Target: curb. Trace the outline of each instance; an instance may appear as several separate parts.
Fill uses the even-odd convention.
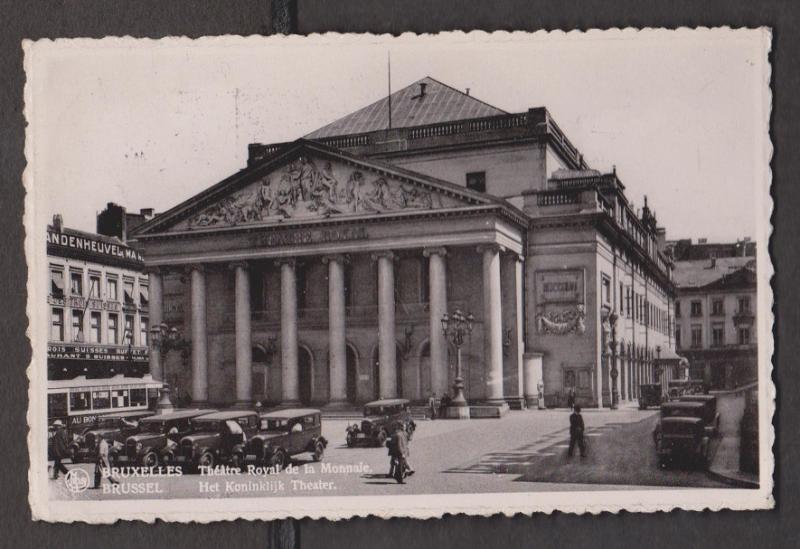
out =
[[[753,489],[760,488],[760,483],[756,481],[752,481],[744,478],[723,473],[709,468],[706,472],[707,475],[713,479],[731,485],[735,487]]]

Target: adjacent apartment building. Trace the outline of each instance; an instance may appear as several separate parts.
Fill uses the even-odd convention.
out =
[[[678,352],[690,361],[690,378],[702,380],[713,389],[730,389],[757,380],[757,344],[756,315],[757,293],[755,245],[748,238],[733,244],[710,244],[702,240],[696,244],[682,240],[678,246],[671,246],[675,256],[676,314],[675,339]]]
[[[48,420],[60,419],[73,426],[89,421],[101,414],[148,409],[155,401],[161,384],[153,380],[149,373],[148,333],[149,289],[147,276],[143,273],[144,261],[139,252],[123,244],[119,239],[66,228],[59,214],[47,228],[47,248],[49,287],[47,299],[50,321],[47,354],[48,390]]]

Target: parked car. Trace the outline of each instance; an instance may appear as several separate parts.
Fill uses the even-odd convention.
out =
[[[179,465],[187,465],[193,470],[199,467],[212,468],[220,464],[230,463],[234,467],[244,468],[246,454],[245,443],[258,432],[259,422],[258,412],[245,410],[232,410],[203,415],[192,420],[194,432],[182,438],[175,459]]]
[[[719,433],[720,414],[717,411],[717,399],[715,395],[693,394],[691,395],[685,395],[679,398],[679,402],[698,402],[704,404],[704,410],[703,417],[708,435],[715,438]]]
[[[125,442],[124,451],[117,454],[114,459],[116,465],[134,465],[150,467],[173,462],[179,440],[193,431],[192,420],[217,411],[212,409],[186,409],[162,414],[154,415],[141,420],[138,432],[128,437]]]
[[[699,419],[703,424],[705,429],[705,405],[700,402],[692,402],[670,401],[662,404],[660,408],[660,418],[653,432],[653,440],[657,447],[658,447],[662,426],[664,419],[672,417],[686,417]]]
[[[309,452],[314,461],[321,461],[328,443],[321,433],[321,411],[316,409],[284,409],[261,414],[259,418],[259,426],[258,433],[249,438],[246,448],[246,461],[252,460],[261,465],[272,467],[274,471],[278,471],[286,467],[292,456]]]
[[[662,402],[662,389],[660,384],[640,384],[639,410],[644,410],[652,406],[660,406]]]
[[[703,392],[703,384],[702,380],[697,380],[694,379],[690,380],[673,380],[668,383],[668,392],[669,400],[676,400],[685,395],[699,394]]]
[[[671,465],[679,461],[692,462],[704,469],[708,467],[709,455],[709,438],[706,433],[705,425],[702,419],[694,417],[671,416],[661,420],[661,431],[657,447],[659,466],[664,467]]]
[[[374,446],[383,446],[388,437],[391,426],[397,422],[402,423],[410,441],[415,430],[416,425],[411,416],[410,409],[410,401],[406,399],[384,399],[367,403],[364,407],[364,418],[361,423],[348,426],[346,432],[346,442],[349,448],[362,443],[368,443]]]
[[[122,412],[99,416],[90,424],[73,433],[71,442],[68,448],[72,457],[72,462],[93,461],[96,457],[96,452],[98,436],[102,436],[112,444],[112,452],[121,450],[123,443],[128,436],[137,432],[139,428],[140,421],[149,416],[153,415],[152,411],[146,410],[133,412]]]

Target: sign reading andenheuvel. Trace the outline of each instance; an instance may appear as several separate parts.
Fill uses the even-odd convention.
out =
[[[118,262],[138,268],[143,267],[144,259],[138,251],[119,242],[115,242],[110,239],[93,237],[68,230],[60,232],[48,227],[47,238],[48,254],[64,257],[72,257],[83,259],[99,260],[106,263],[113,262]]]

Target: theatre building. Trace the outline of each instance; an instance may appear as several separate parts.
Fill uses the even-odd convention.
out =
[[[543,107],[511,114],[428,77],[295,141],[270,145],[252,144],[244,169],[136,228],[130,238],[146,259],[150,274],[150,323],[167,325],[188,342],[189,356],[151,354],[151,370],[158,380],[166,369],[168,381],[193,404],[355,404],[381,397],[404,397],[419,401],[451,391],[456,373],[456,347],[442,331],[442,315],[460,310],[476,319],[461,348],[465,392],[469,402],[518,407],[537,403],[540,387],[547,406],[564,406],[570,388],[586,406],[609,406],[615,392],[622,401],[636,398],[639,384],[674,375],[655,367],[659,356],[674,356],[671,264],[661,252],[664,234],[647,205],[638,214],[629,203],[618,174],[593,171]]]
[[[47,227],[47,248],[49,287],[47,302],[50,319],[47,360],[48,378],[48,420],[61,419],[71,426],[86,422],[101,414],[147,409],[155,402],[161,383],[155,382],[149,374],[148,353],[148,281],[143,272],[144,263],[140,254],[117,239],[63,227],[61,215],[55,215],[53,224]]]

